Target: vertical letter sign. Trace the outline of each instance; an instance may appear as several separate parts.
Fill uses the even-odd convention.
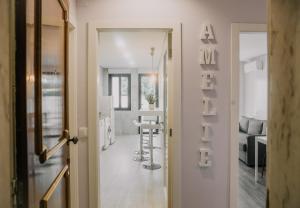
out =
[[[205,45],[200,49],[200,65],[206,69],[201,72],[201,89],[204,91],[211,91],[215,90],[215,85],[216,75],[211,69],[216,66],[217,61],[216,58],[216,48],[211,46],[215,39],[215,35],[213,30],[213,26],[211,24],[205,23],[202,28],[200,38]],[[208,167],[212,165],[211,156],[213,151],[207,146],[209,142],[211,142],[210,136],[212,131],[213,133],[212,125],[204,122],[202,125],[202,141],[206,146],[200,148],[200,160],[199,165],[201,168]],[[205,95],[202,99],[202,106],[203,108],[202,115],[204,118],[213,116],[217,115],[217,110],[214,106],[212,99]]]

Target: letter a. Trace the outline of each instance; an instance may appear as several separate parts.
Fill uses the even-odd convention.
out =
[[[206,24],[203,24],[202,32],[201,35],[201,39],[204,40],[213,40],[215,39],[212,26],[211,24],[204,23]]]

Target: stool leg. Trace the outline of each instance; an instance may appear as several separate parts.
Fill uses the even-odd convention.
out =
[[[143,147],[144,139],[143,130],[141,126],[140,129],[140,146],[139,150],[135,151],[134,153],[138,155],[142,154],[145,155],[150,153],[145,151],[144,151]]]
[[[149,152],[144,151],[143,145],[144,141],[143,129],[141,126],[140,139],[140,154],[145,155],[145,154],[149,154]]]
[[[150,144],[150,163],[152,167],[153,163],[153,133],[151,128],[149,131],[149,138],[150,142],[149,140]]]
[[[144,154],[148,153],[146,152],[144,152],[143,149],[143,130],[141,126],[140,139],[140,149],[137,154],[139,155],[133,158],[134,161],[146,161],[149,159],[145,157],[144,158]]]
[[[153,143],[153,129],[149,129],[149,136],[150,152],[150,163],[151,164],[147,165],[146,164],[142,166],[146,169],[153,170],[160,169],[161,167],[161,165],[157,164],[156,165],[153,161],[153,148],[154,150],[153,146],[154,148]]]

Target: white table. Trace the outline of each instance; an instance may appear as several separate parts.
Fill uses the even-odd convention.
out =
[[[158,116],[163,117],[164,115],[164,114],[163,110],[158,109],[150,110],[146,109],[142,109],[138,111],[138,116]]]
[[[267,137],[265,136],[256,136],[255,139],[255,181],[257,184],[258,178],[258,143],[261,143],[267,145]]]
[[[152,117],[157,117],[161,118],[159,120],[160,122],[164,121],[164,111],[161,109],[157,108],[153,109],[155,110],[143,109],[138,110],[137,114],[139,115],[137,116]]]

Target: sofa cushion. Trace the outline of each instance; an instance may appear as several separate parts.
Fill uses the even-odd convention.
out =
[[[246,133],[240,132],[239,135],[239,143],[242,144],[247,144],[247,137],[250,136]]]
[[[267,134],[267,123],[265,120],[263,123],[262,129],[262,133],[260,134],[265,135]]]
[[[240,121],[239,124],[239,130],[245,133],[249,132],[248,131],[249,123],[249,119],[248,118],[243,116]]]
[[[245,133],[241,132],[239,132],[239,150],[245,152],[247,152],[247,139],[249,135]]]
[[[250,119],[249,122],[248,132],[246,133],[250,134],[255,135],[261,134],[262,130],[262,126],[263,122],[259,120],[254,119]]]

